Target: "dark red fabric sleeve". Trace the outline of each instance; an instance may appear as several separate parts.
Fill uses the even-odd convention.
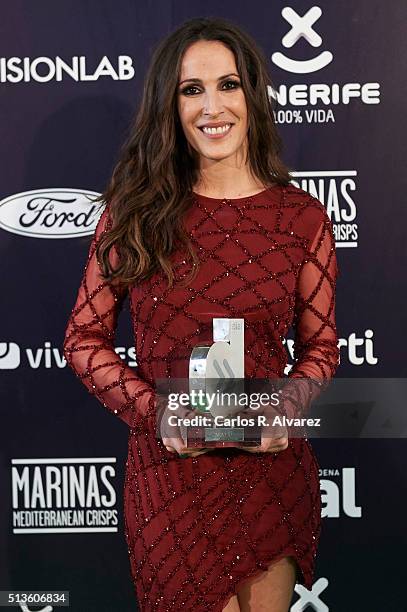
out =
[[[327,385],[336,372],[340,359],[335,314],[336,292],[336,281],[339,271],[336,257],[335,242],[330,219],[321,204],[321,213],[322,217],[297,278],[295,309],[293,326],[295,331],[294,352],[295,363],[288,375],[289,380],[283,389],[281,406],[284,414],[291,418],[304,416],[312,402]]]
[[[154,406],[155,390],[123,361],[115,351],[114,342],[118,316],[127,292],[102,279],[100,273],[100,267],[95,251],[102,234],[110,228],[109,204],[107,205],[98,222],[90,247],[82,279],[74,306],[72,310],[67,324],[63,346],[63,354],[68,364],[91,394],[95,395],[111,413],[116,415],[131,427],[135,426],[139,417],[143,416]],[[117,250],[113,248],[110,252],[110,260],[115,268],[118,260]]]

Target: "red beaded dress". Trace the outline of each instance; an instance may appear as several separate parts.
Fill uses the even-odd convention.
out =
[[[285,187],[275,185],[248,198],[216,199],[193,193],[184,223],[200,259],[199,272],[191,286],[167,288],[167,278],[162,272],[123,293],[101,279],[94,251],[102,232],[110,226],[109,205],[102,213],[93,238],[79,292],[66,329],[63,355],[81,381],[108,409],[129,425],[129,432],[124,494],[124,522],[132,577],[140,611],[169,611],[220,612],[241,584],[283,556],[292,555],[299,565],[298,582],[311,589],[321,520],[318,462],[307,438],[290,438],[288,448],[276,453],[251,453],[235,448],[216,449],[196,457],[183,458],[167,450],[156,434],[156,380],[173,376],[187,379],[190,350],[201,341],[212,342],[212,317],[243,317],[245,321],[245,376],[261,378],[283,377],[288,355],[283,342],[291,325],[295,332],[295,363],[288,375],[293,377],[331,378],[339,362],[335,316],[335,288],[338,271],[331,223],[321,202],[292,184]],[[118,313],[127,293],[129,297],[138,367],[131,369],[113,349]],[[176,279],[180,279],[191,269],[188,257],[176,251],[172,258]],[[116,249],[110,259],[116,261]]]

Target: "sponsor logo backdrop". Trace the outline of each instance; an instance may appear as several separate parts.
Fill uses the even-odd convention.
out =
[[[128,429],[81,386],[67,367],[62,354],[63,333],[79,284],[97,214],[88,201],[105,186],[139,99],[146,68],[155,44],[180,22],[195,16],[225,16],[246,28],[263,48],[269,61],[274,85],[268,93],[277,99],[276,119],[285,143],[284,159],[295,171],[293,181],[322,200],[334,225],[339,267],[337,317],[341,351],[340,377],[405,377],[406,282],[405,183],[401,106],[407,95],[401,67],[407,44],[402,29],[404,3],[396,1],[387,6],[377,0],[348,2],[260,1],[175,1],[63,4],[47,1],[29,6],[12,3],[3,8],[1,24],[0,81],[2,117],[0,219],[0,242],[2,255],[0,364],[1,374],[1,450],[0,589],[69,590],[74,612],[135,610],[122,521],[122,493]],[[404,473],[405,439],[325,440],[313,441],[321,467],[323,526],[313,591],[296,586],[292,611],[404,610],[400,590],[407,481]],[[136,364],[127,302],[118,324],[117,350],[131,367]],[[292,357],[292,335],[286,347]]]

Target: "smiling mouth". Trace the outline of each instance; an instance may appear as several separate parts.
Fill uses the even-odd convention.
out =
[[[230,133],[231,130],[234,124],[230,123],[224,126],[216,128],[204,127],[200,127],[198,128],[203,134],[205,136],[212,139],[217,139],[221,138]]]

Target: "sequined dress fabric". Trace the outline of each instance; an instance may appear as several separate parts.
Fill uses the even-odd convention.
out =
[[[311,589],[321,525],[321,507],[318,464],[309,439],[290,437],[287,450],[256,454],[233,448],[216,449],[196,457],[181,458],[168,450],[156,436],[156,380],[171,377],[188,378],[189,357],[195,344],[212,342],[212,317],[242,317],[245,321],[245,376],[259,378],[283,377],[289,357],[284,341],[291,326],[295,334],[294,363],[287,377],[332,378],[340,361],[335,317],[335,289],[338,270],[331,222],[321,202],[298,187],[275,185],[249,198],[217,199],[193,193],[184,222],[200,261],[198,274],[190,286],[180,287],[178,283],[189,271],[191,264],[181,251],[172,255],[176,283],[168,290],[166,277],[162,272],[122,293],[101,278],[95,247],[103,232],[110,227],[109,204],[103,211],[93,237],[78,294],[66,328],[64,350],[66,360],[82,383],[113,414],[129,425],[124,495],[124,528],[136,597],[141,612],[186,610],[220,612],[244,581],[269,567],[271,563],[289,554],[297,560],[299,572],[296,580]],[[131,369],[113,348],[118,314],[128,294],[138,367]],[[114,248],[110,260],[115,264],[118,256]]]

